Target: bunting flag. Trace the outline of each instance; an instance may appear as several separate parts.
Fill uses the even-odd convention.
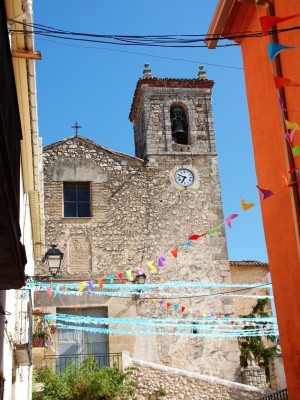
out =
[[[292,142],[294,135],[296,131],[294,128],[291,132],[287,131],[285,133],[285,137],[290,144],[292,144]]]
[[[284,50],[296,48],[293,46],[288,46],[280,44],[276,42],[272,42],[268,44],[267,48],[269,57],[272,62],[278,54],[282,51]]]
[[[246,204],[245,199],[242,199],[240,203],[242,208],[244,211],[248,211],[250,209],[256,205],[253,203],[247,203]]]
[[[157,273],[157,269],[155,265],[153,263],[155,262],[152,260],[147,263],[147,264],[149,268],[151,271],[151,272],[156,273]]]
[[[296,146],[292,148],[292,152],[294,157],[296,157],[300,155],[300,146]]]
[[[257,184],[256,186],[260,192],[262,196],[262,200],[264,200],[268,198],[273,195],[273,192],[271,190],[260,188]]]
[[[79,287],[78,291],[81,292],[83,291],[87,283],[85,280],[83,283],[82,281]]]
[[[292,122],[285,119],[284,121],[285,123],[286,129],[293,130],[300,130],[300,126],[295,122]]]
[[[98,281],[98,286],[101,291],[103,288],[103,284],[102,279],[99,278]]]
[[[294,14],[296,15],[291,15],[286,17],[266,16],[264,16],[260,17],[260,21],[263,33],[266,34],[267,34],[271,26],[275,25],[282,22],[296,18],[300,16],[300,14]]]
[[[239,216],[238,214],[231,214],[230,216],[225,219],[225,221],[229,228],[231,228],[231,221]]]
[[[137,272],[139,276],[140,275],[144,274],[144,272],[143,267],[142,269],[139,265],[136,269]]]
[[[209,230],[206,234],[206,235],[210,235],[213,234],[217,232],[221,229],[222,225],[219,225]]]
[[[111,282],[112,283],[114,279],[114,275],[110,275],[107,277]]]
[[[126,270],[125,274],[126,274],[127,279],[130,283],[133,279],[132,275],[132,271],[131,269],[127,269],[129,270]]]
[[[178,248],[174,248],[176,249],[171,250],[171,253],[176,259],[178,255]]]
[[[88,282],[88,290],[90,293],[93,289],[93,282],[95,281],[91,280]]]
[[[275,84],[276,88],[280,88],[288,86],[293,87],[300,87],[300,84],[293,81],[287,78],[274,76],[273,77]]]
[[[195,234],[190,236],[188,239],[190,241],[198,240],[200,238],[205,236],[207,234],[205,233],[200,235]]]
[[[294,172],[298,172],[298,168],[296,165],[295,167],[289,170],[288,173],[290,173],[290,174]]]
[[[164,267],[165,261],[166,263],[166,257],[167,259],[166,255],[162,255],[158,257],[157,262],[157,267],[160,268]]]
[[[123,274],[121,272],[117,274],[117,276],[121,283],[124,284],[123,278]]]

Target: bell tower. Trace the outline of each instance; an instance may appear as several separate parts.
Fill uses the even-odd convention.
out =
[[[214,83],[212,80],[208,80],[202,66],[199,67],[198,79],[177,79],[153,78],[149,64],[145,64],[143,76],[138,82],[136,88],[129,118],[134,125],[135,147],[136,156],[145,160],[157,155],[175,155],[179,153],[198,155],[210,153],[215,153],[215,146],[211,104],[211,94]]]

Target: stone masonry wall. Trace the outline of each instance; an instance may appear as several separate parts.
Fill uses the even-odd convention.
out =
[[[159,393],[160,390],[164,391],[165,395],[160,397],[155,397],[156,399],[171,400],[247,400],[258,399],[268,392],[255,387],[232,382],[212,377],[168,367],[160,366],[154,364],[132,360],[131,366],[134,370],[133,380],[137,380],[137,400],[149,400],[151,394]]]
[[[169,250],[181,243],[185,243],[190,234],[206,231],[221,222],[223,218],[216,155],[186,155],[160,156],[147,162],[109,150],[82,137],[74,137],[46,147],[44,155],[46,234],[46,245],[56,243],[65,254],[62,269],[61,280],[96,279],[142,265],[147,275],[147,282],[164,282],[180,280],[222,282],[230,283],[230,275],[224,230],[196,242],[189,248],[180,247],[177,259],[170,256]],[[240,379],[238,346],[236,339],[196,338],[168,336],[161,334],[154,337],[114,335],[109,338],[111,352],[126,348],[137,358],[234,380]],[[174,296],[171,301],[186,306],[186,313],[172,312],[147,299],[136,301],[132,299],[110,298],[88,300],[88,305],[108,306],[108,316],[128,316],[151,317],[174,316],[185,319],[190,318],[189,309],[199,310],[207,315],[211,313],[233,315],[232,299],[216,297],[178,299]],[[64,181],[83,181],[91,183],[92,218],[63,218],[63,185]],[[174,173],[182,165],[194,171],[195,183],[186,190],[175,183]],[[160,254],[168,254],[166,265],[156,274],[151,274],[147,266],[148,260],[155,260]],[[39,299],[39,307],[49,303],[46,295],[44,299]],[[59,303],[60,295],[50,302],[52,307]],[[188,289],[182,288],[179,296],[189,295]],[[72,305],[76,306],[79,300],[75,298]],[[181,356],[183,348],[185,356]]]

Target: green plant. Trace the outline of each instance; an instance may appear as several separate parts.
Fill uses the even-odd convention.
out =
[[[130,369],[124,371],[120,370],[117,366],[100,368],[92,355],[87,355],[79,367],[69,363],[63,373],[57,373],[50,369],[46,369],[39,371],[35,371],[34,382],[45,383],[41,391],[34,390],[32,400],[80,400],[84,399],[95,400],[105,400],[130,399],[134,395],[136,383],[130,379],[132,372]]]
[[[238,339],[240,351],[241,352],[240,359],[241,366],[245,368],[248,366],[248,361],[250,353],[252,353],[255,359],[256,364],[261,367],[265,369],[267,378],[269,381],[269,373],[268,362],[269,358],[273,356],[276,352],[276,345],[273,345],[276,339],[275,336],[266,336],[264,340],[261,336],[257,336],[253,337],[246,337]],[[246,315],[240,316],[245,318],[248,317],[254,318],[255,317],[267,317],[270,315],[264,310],[268,302],[268,299],[258,299],[256,305],[252,309],[252,313]],[[259,326],[252,327],[254,326],[245,327],[244,329],[255,329],[259,331],[261,325],[262,326],[267,325],[267,322],[261,322]]]

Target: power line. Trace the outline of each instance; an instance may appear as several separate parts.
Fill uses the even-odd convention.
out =
[[[11,29],[11,32],[26,34],[32,34],[61,39],[76,41],[98,43],[102,43],[121,46],[145,46],[169,48],[193,48],[206,47],[206,44],[200,45],[207,40],[214,40],[218,41],[231,40],[245,38],[257,38],[265,36],[261,31],[256,31],[252,32],[248,31],[245,32],[233,33],[224,37],[220,34],[209,35],[201,34],[194,34],[180,35],[176,34],[170,35],[129,35],[107,34],[101,34],[78,32],[65,30],[47,26],[40,24],[28,24],[24,23],[23,26],[31,28],[29,30]],[[300,26],[293,26],[293,27],[269,31],[267,35],[271,35],[275,33],[280,33],[295,30],[299,30]],[[217,47],[225,47],[239,45],[237,44],[218,44]],[[12,23],[17,21],[11,20]]]
[[[38,39],[40,40],[49,42],[70,47],[74,47],[88,49],[101,50],[115,52],[119,52],[129,54],[144,56],[152,58],[164,59],[168,60],[186,62],[195,64],[200,65],[206,65],[216,67],[232,69],[243,70],[243,68],[241,67],[227,65],[210,63],[205,62],[186,59],[169,57],[137,52],[118,49],[114,49],[102,47],[90,46],[86,46],[67,43],[59,42],[47,39],[41,38]]]

